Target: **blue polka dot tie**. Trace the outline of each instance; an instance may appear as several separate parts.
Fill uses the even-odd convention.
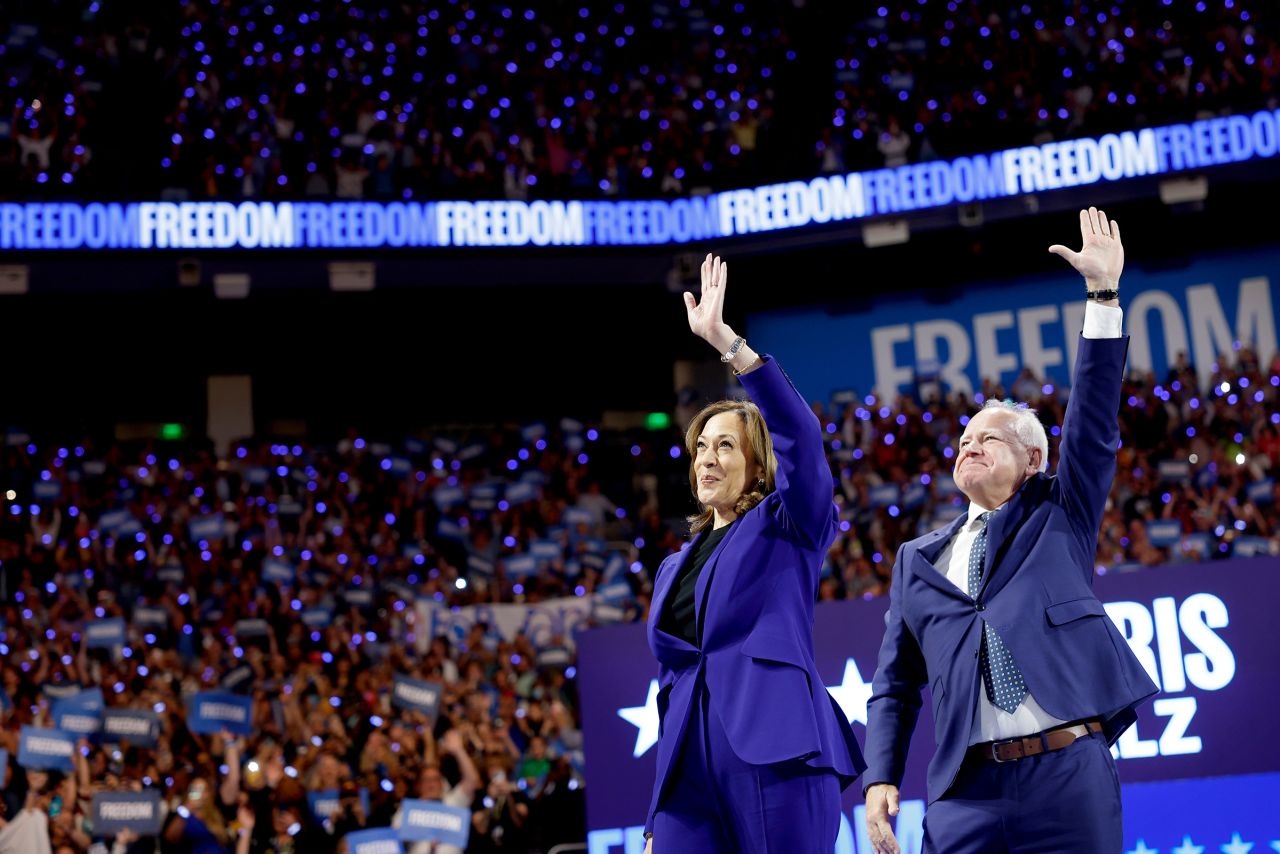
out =
[[[982,678],[988,699],[997,707],[1009,713],[1013,713],[1027,694],[1022,675],[1008,650],[993,627],[984,621],[980,658]],[[968,567],[968,591],[970,596],[976,600],[980,591],[986,552],[988,522],[993,513],[988,511],[980,515],[981,527],[971,549]]]

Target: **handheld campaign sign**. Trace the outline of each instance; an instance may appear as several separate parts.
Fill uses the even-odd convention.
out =
[[[348,833],[345,837],[349,854],[404,854],[400,838],[396,830],[391,828],[379,828]]]
[[[133,623],[140,628],[165,628],[168,624],[168,614],[163,608],[152,606],[136,606],[133,613]]]
[[[520,555],[514,555],[503,560],[503,566],[508,577],[525,577],[536,574],[538,569],[538,562],[532,555],[524,554]]]
[[[107,836],[128,830],[140,836],[157,835],[161,829],[162,816],[160,794],[156,789],[139,792],[99,792],[93,795],[91,811],[94,834]]]
[[[239,619],[234,626],[234,634],[237,639],[246,639],[251,638],[264,637],[268,635],[270,631],[270,627],[265,619],[257,618]]]
[[[156,571],[157,578],[161,581],[172,584],[182,584],[185,580],[185,572],[182,566],[176,563],[171,563],[161,567]]]
[[[437,714],[442,690],[439,684],[415,679],[397,674],[394,678],[392,693],[392,704],[400,707],[422,712],[434,721]]]
[[[83,689],[79,682],[67,682],[65,683],[47,683],[42,688],[44,695],[51,700],[59,700],[75,696],[81,693]]]
[[[123,618],[114,617],[88,622],[85,628],[86,643],[89,648],[109,648],[125,645],[125,622]]]
[[[251,716],[252,698],[222,691],[198,692],[188,702],[188,726],[193,732],[203,734],[214,734],[226,729],[237,735],[250,735],[253,731]]]
[[[439,842],[465,849],[468,843],[471,815],[468,809],[449,806],[439,802],[411,799],[405,799],[401,805],[400,836],[403,840]]]
[[[323,628],[329,625],[332,621],[332,610],[325,608],[318,607],[304,610],[301,617],[303,624],[310,628]]]
[[[263,579],[270,582],[289,584],[294,583],[295,573],[293,566],[287,561],[272,558],[264,561],[262,571]]]
[[[32,485],[32,493],[35,498],[41,500],[49,500],[56,499],[61,493],[61,484],[57,481],[38,481]]]
[[[1170,546],[1178,542],[1182,536],[1181,525],[1175,520],[1160,520],[1158,521],[1148,521],[1147,526],[1147,534],[1152,545],[1161,547]]]
[[[81,694],[55,702],[52,708],[52,715],[57,729],[75,737],[91,737],[101,730],[102,716],[101,707],[78,702]]]
[[[189,531],[192,541],[221,539],[225,534],[225,526],[222,514],[218,513],[194,518],[189,521]]]
[[[159,728],[159,719],[155,713],[147,710],[110,709],[104,711],[101,724],[101,737],[104,742],[117,743],[126,741],[139,747],[152,748],[156,747]]]
[[[29,769],[45,769],[65,771],[73,771],[73,752],[75,748],[75,736],[58,730],[24,725],[20,732],[18,764]]]
[[[251,693],[255,674],[253,668],[246,664],[235,667],[227,672],[220,681],[220,686],[225,690],[237,693]]]
[[[329,789],[310,792],[307,796],[308,803],[314,816],[322,822],[338,814],[341,808],[341,792],[336,789]],[[358,795],[363,812],[368,816],[369,808],[369,793],[367,788],[361,787],[358,791]]]

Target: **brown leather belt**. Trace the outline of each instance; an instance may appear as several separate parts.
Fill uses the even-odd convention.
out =
[[[973,745],[969,748],[968,758],[987,762],[1004,763],[1066,748],[1080,738],[1102,733],[1102,725],[1096,718],[1081,723],[1065,725],[1030,736]]]

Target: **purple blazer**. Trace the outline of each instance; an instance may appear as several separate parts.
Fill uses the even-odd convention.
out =
[[[889,610],[868,712],[866,783],[901,784],[908,746],[921,703],[921,688],[930,685],[937,748],[926,775],[929,803],[939,799],[955,781],[969,742],[980,688],[978,655],[983,622],[991,623],[1014,656],[1030,693],[1050,716],[1069,721],[1099,716],[1111,743],[1136,719],[1135,707],[1158,691],[1092,591],[1098,532],[1115,471],[1119,439],[1118,412],[1128,338],[1080,339],[1072,394],[1065,415],[1056,477],[1039,474],[1029,479],[989,524],[983,586],[976,600],[954,586],[934,562],[966,517],[902,545],[894,565]]]
[[[648,642],[660,665],[658,705],[660,724],[656,777],[645,829],[650,830],[676,752],[695,709],[697,675],[702,673],[710,693],[710,702],[736,755],[750,764],[767,764],[800,758],[814,768],[832,770],[846,787],[866,767],[846,717],[827,691],[815,665],[813,634],[814,607],[823,559],[836,534],[838,516],[833,500],[833,482],[817,419],[775,361],[762,355],[763,365],[739,379],[761,411],[770,432],[777,461],[776,490],[734,522],[703,568],[694,591],[699,614],[704,614],[701,650],[656,628],[658,620],[679,571],[692,552],[689,544],[664,560],[657,571],[647,627]]]

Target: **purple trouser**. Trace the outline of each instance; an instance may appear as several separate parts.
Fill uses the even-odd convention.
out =
[[[756,854],[830,854],[834,849],[840,822],[840,784],[835,772],[813,769],[799,760],[767,765],[746,764],[732,750],[716,712],[711,708],[705,684],[700,684],[682,746],[673,766],[653,822],[653,854]]]

